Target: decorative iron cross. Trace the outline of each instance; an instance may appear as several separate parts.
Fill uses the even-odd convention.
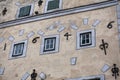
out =
[[[115,78],[116,80],[118,75],[119,77],[119,69],[120,68],[116,67],[116,64],[113,64],[113,68],[111,70],[113,74],[111,75],[116,77]]]
[[[108,23],[110,24],[107,25],[107,28],[111,29],[113,27],[112,24],[113,23],[116,21],[112,21]]]
[[[98,47],[102,50],[104,50],[105,55],[107,55],[106,50],[108,47],[108,43],[104,42],[104,39],[102,39],[102,44]]]
[[[66,32],[64,36],[66,37],[66,40],[68,40],[68,37],[72,35],[70,34],[67,32],[67,34]]]

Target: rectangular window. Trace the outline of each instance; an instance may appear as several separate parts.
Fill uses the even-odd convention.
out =
[[[19,6],[18,10],[17,11],[16,18],[21,18],[29,16],[33,16],[32,15],[34,8],[34,4],[28,4],[30,5],[25,6],[27,5],[23,6]]]
[[[47,0],[46,3],[45,12],[49,12],[54,11],[61,9],[62,5],[62,0]]]
[[[45,38],[44,45],[44,52],[49,51],[54,51],[55,50],[56,38],[57,37],[52,37],[54,38]]]
[[[21,7],[19,12],[19,16],[17,17],[22,17],[29,16],[30,15],[31,5],[28,5],[30,6]]]
[[[11,48],[10,55],[10,59],[12,59],[20,57],[25,57],[26,53],[27,44],[27,40],[24,41],[13,43]]]
[[[19,44],[14,44],[13,53],[12,52],[12,57],[21,56],[23,53],[24,47],[24,43],[17,43]]]
[[[59,35],[52,35],[50,36],[46,36],[42,38],[42,40],[41,53],[39,54],[46,54],[58,52],[59,48]]]
[[[88,30],[77,32],[77,41],[76,46],[77,44],[77,49],[86,48],[95,46],[95,30],[93,28],[92,30]]]
[[[47,11],[50,10],[56,9],[59,8],[59,0],[53,0],[48,2]]]
[[[86,32],[88,33],[81,33],[80,36],[80,47],[85,46],[91,45],[92,43],[91,32]]]

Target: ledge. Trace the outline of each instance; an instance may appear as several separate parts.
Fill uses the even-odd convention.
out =
[[[31,16],[24,18],[13,20],[1,23],[0,24],[0,29],[3,28],[9,27],[17,25],[31,22],[38,21],[51,18],[62,16],[72,14],[83,12],[93,10],[99,9],[107,7],[114,6],[118,4],[118,1],[116,0],[111,0],[113,1],[108,1],[97,3],[84,6],[74,7],[76,8],[65,9],[53,12],[41,14],[33,16]]]

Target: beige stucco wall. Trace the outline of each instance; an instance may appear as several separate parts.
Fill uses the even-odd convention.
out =
[[[16,19],[16,17],[17,11],[20,6],[25,6],[29,4],[34,4],[34,8],[32,16],[36,15],[35,14],[35,11],[38,11],[40,15],[41,14],[44,13],[45,9],[46,0],[43,0],[42,6],[39,7],[38,4],[37,0],[8,0],[0,2],[0,23],[3,22]],[[104,1],[108,1],[106,0],[69,0],[71,1],[67,0],[62,0],[62,9],[73,8],[74,7],[86,5],[95,3]],[[7,8],[7,12],[5,16],[2,15],[2,10],[6,7]],[[16,3],[20,3],[20,5],[16,5]]]
[[[114,6],[112,7],[107,8],[86,12],[63,16],[45,20],[28,23],[10,27],[8,28],[0,29],[0,36],[5,38],[5,40],[0,46],[0,65],[1,67],[5,67],[5,70],[4,75],[0,76],[1,80],[20,80],[22,76],[23,75],[27,72],[32,73],[33,68],[34,70],[35,68],[38,74],[42,72],[46,73],[47,77],[47,79],[45,80],[60,80],[68,78],[75,78],[85,76],[104,74],[106,79],[104,80],[114,80],[114,76],[113,78],[112,75],[110,68],[106,73],[101,72],[102,67],[106,64],[110,65],[112,69],[112,66],[115,62],[119,68],[120,67],[120,63],[119,58],[120,58],[118,32],[117,24],[116,11],[116,7]],[[32,41],[33,38],[39,36],[36,32],[40,30],[44,31],[45,32],[45,36],[49,35],[58,34],[60,35],[60,43],[59,52],[57,53],[50,54],[44,55],[40,55],[40,46],[42,41],[42,37],[40,35],[40,38],[37,43],[33,44]],[[76,32],[84,30],[88,30],[90,29],[95,29],[96,33],[96,45],[95,47],[78,50],[76,50]],[[15,59],[9,60],[9,55],[11,47],[12,42],[9,41],[8,38],[11,35],[15,37],[14,43],[15,42],[16,42],[27,39],[28,41],[28,46],[26,56],[27,57]],[[52,24],[57,21],[60,21],[62,25],[66,26],[65,30],[60,33],[57,32],[58,28],[53,29],[52,31],[45,29]],[[107,50],[107,55],[105,55],[103,51],[99,48],[99,46],[102,42],[101,43],[101,39],[104,39],[109,45],[108,49]],[[70,28],[70,25],[69,20],[73,21],[78,26],[78,30],[74,30]],[[76,65],[70,65],[70,58],[72,57],[77,57],[77,61]],[[107,25],[110,21],[111,21],[115,21],[115,23],[113,23],[113,28],[108,30]],[[92,27],[92,25],[95,21],[96,19],[101,21],[101,23],[96,27]],[[64,35],[67,31],[68,32],[72,34],[72,36],[70,36],[68,42],[64,36]],[[83,21],[82,23],[83,18],[87,18],[90,20],[89,21],[88,25],[83,25]],[[28,39],[27,38],[28,33],[32,31],[35,32],[35,35]],[[26,30],[23,36],[19,36],[18,32],[22,29]],[[6,51],[2,51],[5,43],[7,43],[7,47]],[[29,78],[26,80],[30,80],[30,76]],[[39,80],[39,77],[37,77],[37,80]],[[116,79],[120,80],[120,78]],[[63,3],[66,4],[68,3]]]

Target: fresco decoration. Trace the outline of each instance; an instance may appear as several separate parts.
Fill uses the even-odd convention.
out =
[[[66,27],[62,26],[56,31],[58,32],[62,32],[65,28]]]
[[[35,37],[34,39],[33,37],[32,43],[36,43],[37,41],[37,39],[41,38],[39,37]]]
[[[103,49],[106,56],[107,54],[106,49],[108,48],[109,44],[108,43],[103,40],[105,39],[102,39],[102,45],[101,43],[99,47],[102,51]]]
[[[114,21],[110,21],[107,26],[108,29],[110,29],[114,26],[111,24],[116,22]]]
[[[24,29],[20,29],[22,30],[19,30],[19,36],[23,36],[24,34]]]
[[[28,32],[27,38],[32,38],[30,37],[34,36],[35,33],[32,31],[29,33]]]
[[[27,78],[31,75],[27,72],[22,76],[21,80],[27,80]]]
[[[84,18],[83,20],[83,24],[86,25],[88,25],[88,20],[89,22],[88,18]]]
[[[73,57],[71,58],[70,59],[70,64],[72,65],[76,65],[77,59],[77,57]]]
[[[94,27],[95,27],[101,23],[101,21],[99,20],[95,20],[95,22],[91,25]]]
[[[0,37],[0,43],[2,43],[5,39],[2,37]]]
[[[72,21],[70,19],[69,21],[71,29],[76,30],[78,29],[77,25]]]
[[[37,33],[38,35],[43,36],[44,36],[45,33],[41,30],[40,29]]]
[[[6,42],[4,45],[4,49],[3,50],[5,51],[7,46]]]
[[[67,41],[69,38],[69,36],[73,36],[67,32],[67,33],[64,34],[64,35],[66,38]]]
[[[41,72],[39,76],[41,79],[41,80],[45,80],[47,77],[45,73],[43,72]]]
[[[106,64],[102,67],[101,71],[104,73],[107,72],[110,68],[110,66]]]
[[[12,36],[9,36],[8,40],[12,42],[16,39]]]
[[[4,67],[0,67],[0,75],[3,75],[5,70],[5,68]]]

